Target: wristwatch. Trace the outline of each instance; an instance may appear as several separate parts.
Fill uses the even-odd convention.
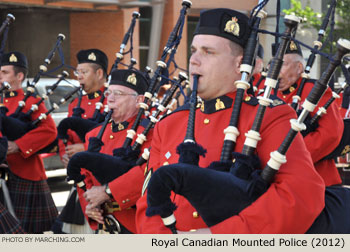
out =
[[[106,184],[105,187],[105,193],[111,198],[113,198],[113,196],[108,184]]]

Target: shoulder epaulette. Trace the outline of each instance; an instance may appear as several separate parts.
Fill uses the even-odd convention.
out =
[[[270,105],[269,107],[273,108],[274,107],[281,105],[286,104],[284,101],[277,96],[275,95],[270,95],[270,99],[273,101]]]

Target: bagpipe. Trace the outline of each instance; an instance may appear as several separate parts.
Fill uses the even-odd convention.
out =
[[[133,150],[137,150],[147,138],[146,137],[148,133],[155,125],[155,124],[165,116],[171,113],[174,106],[181,94],[185,97],[187,96],[183,93],[183,89],[189,85],[188,77],[184,72],[180,72],[178,78],[174,77],[175,83],[173,80],[171,87],[167,91],[162,99],[158,105],[157,103],[156,109],[152,115],[148,116],[150,121],[144,130],[141,134],[139,134],[131,148]],[[140,166],[148,161],[150,152],[149,148],[145,148],[143,152],[137,160],[136,165]],[[180,89],[177,93],[176,91],[179,87]]]
[[[57,128],[58,132],[58,138],[62,140],[66,144],[68,141],[68,130],[74,131],[79,137],[82,142],[85,142],[85,136],[87,132],[88,132],[103,122],[108,112],[108,106],[106,106],[102,114],[100,111],[102,109],[105,98],[104,92],[101,96],[100,100],[95,105],[95,110],[92,117],[85,119],[80,117],[85,111],[80,107],[81,101],[83,94],[83,88],[82,86],[78,97],[78,101],[77,106],[73,108],[73,112],[72,117],[64,118],[60,123]],[[126,54],[130,53],[131,57],[131,62],[128,68],[132,68],[137,62],[132,56],[132,48],[133,50],[132,40],[134,29],[136,24],[136,20],[140,17],[139,13],[135,11],[132,15],[131,23],[122,41],[119,52],[116,53],[116,58],[114,64],[113,64],[108,77],[108,81],[105,85],[105,91],[109,84],[111,76],[112,71],[118,68],[118,64],[119,65]],[[130,39],[130,50],[124,53],[124,51]]]
[[[8,111],[6,107],[1,107],[1,114],[0,112],[2,128],[3,135],[7,136],[8,140],[14,141],[29,131],[37,127],[41,120],[45,120],[49,114],[56,109],[58,109],[58,106],[66,101],[61,100],[60,104],[53,104],[53,106],[50,110],[45,113],[43,113],[37,118],[33,120],[32,117],[33,112],[37,111],[39,107],[54,91],[62,80],[66,80],[68,74],[65,70],[58,77],[58,79],[46,92],[34,105],[33,103],[31,107],[26,113],[22,112],[23,108],[24,108],[29,97],[34,96],[35,92],[35,86],[40,80],[41,76],[46,75],[51,72],[58,70],[55,69],[48,71],[48,66],[51,62],[57,50],[61,54],[61,46],[62,42],[65,38],[64,34],[59,34],[56,42],[53,48],[45,59],[44,64],[39,67],[39,72],[35,76],[32,82],[27,81],[27,86],[25,95],[22,101],[19,101],[18,106],[13,114],[9,115],[6,115],[7,111]],[[51,151],[57,144],[57,139],[45,148],[38,152],[43,153]],[[65,97],[69,98],[74,94],[67,96]]]
[[[277,151],[271,153],[271,157],[263,170],[258,170],[260,162],[254,153],[260,137],[259,132],[265,109],[270,103],[269,94],[276,84],[286,47],[298,23],[298,18],[287,15],[285,18],[286,30],[281,43],[269,69],[266,81],[266,90],[263,97],[259,99],[259,107],[251,129],[246,135],[242,153],[233,152],[234,141],[238,131],[233,128],[230,132],[234,132],[229,139],[232,143],[227,144],[222,147],[231,146],[227,150],[223,150],[220,162],[214,162],[205,169],[198,167],[198,159],[190,158],[188,163],[182,163],[183,158],[180,154],[179,163],[162,166],[153,173],[148,183],[147,190],[147,201],[148,207],[146,211],[147,216],[160,215],[164,223],[172,232],[176,234],[176,219],[173,213],[177,207],[170,198],[171,192],[181,195],[186,198],[196,210],[208,227],[212,226],[226,219],[239,213],[266,192],[272,182],[281,165],[287,162],[285,155],[297,133],[305,128],[303,122],[308,114],[313,111],[324,92],[331,77],[344,55],[350,52],[350,41],[342,39],[338,40],[337,52],[303,104],[303,110],[297,120],[292,118],[290,130]],[[349,233],[349,224],[337,225],[328,221],[336,219],[339,202],[343,202],[348,206],[348,191],[338,187],[328,187],[326,191],[325,199],[326,203],[325,208],[310,228],[307,233]],[[238,111],[234,103],[233,113]],[[225,140],[228,140],[225,133]],[[197,153],[198,156],[204,153]],[[226,162],[223,157],[227,157]],[[339,217],[337,222],[339,224]]]
[[[61,75],[59,75],[58,79],[46,92],[40,100],[36,103],[32,105],[30,109],[25,113],[21,112],[21,117],[17,118],[11,115],[7,116],[8,109],[4,106],[0,106],[0,119],[1,131],[5,137],[6,136],[8,140],[13,141],[21,137],[31,130],[37,127],[42,120],[45,120],[50,113],[59,108],[59,106],[67,101],[77,90],[74,90],[63,98],[62,98],[58,104],[53,103],[51,108],[46,112],[39,115],[36,119],[32,120],[31,116],[33,112],[37,111],[41,103],[43,103],[53,92],[57,87],[62,80],[65,80],[68,75],[67,71],[63,71]],[[51,150],[57,145],[57,141],[55,139],[53,142],[44,148],[39,151],[38,154],[43,153],[47,153]]]
[[[7,36],[9,29],[10,24],[14,22],[15,21],[15,17],[11,14],[9,12],[6,17],[2,24],[1,23],[0,30],[0,36],[3,35],[3,38],[1,43],[0,52],[0,57],[1,59],[4,51],[5,44],[7,40]]]
[[[186,74],[180,73],[178,79],[173,80],[173,84],[162,101],[157,107],[157,111],[152,115],[149,124],[131,147],[132,138],[125,148],[124,146],[113,150],[113,155],[104,154],[99,152],[103,144],[101,140],[104,130],[110,119],[105,120],[97,137],[93,137],[89,139],[88,151],[76,153],[70,160],[67,167],[67,180],[74,180],[75,184],[86,191],[86,186],[84,182],[84,175],[81,174],[81,168],[89,170],[100,184],[106,184],[129,171],[132,167],[136,166],[140,153],[140,148],[146,139],[146,136],[158,120],[162,113],[165,113],[167,106],[170,102],[174,94],[183,81],[187,79]],[[174,54],[180,41],[182,29],[184,22],[186,11],[191,5],[189,1],[184,1],[179,19],[174,28],[167,43],[163,53],[162,60],[157,62],[158,67],[150,81],[153,86],[148,89],[145,95],[145,99],[139,110],[132,128],[136,132],[141,120],[144,118],[144,114],[148,108],[147,102],[151,100],[153,92],[161,82],[167,71],[167,64],[163,62],[170,54],[169,64],[174,58]],[[112,215],[105,215],[105,225],[110,233],[115,232],[116,225]],[[129,141],[128,135],[124,143]],[[110,110],[109,114],[113,113]]]
[[[345,82],[341,83],[339,88],[332,92],[332,97],[321,107],[319,109],[315,115],[310,119],[308,127],[312,128],[317,127],[318,121],[321,117],[327,113],[327,109],[335,100],[340,98],[340,93],[343,92],[345,93],[345,90],[349,89],[350,81],[350,76],[349,71],[343,64],[341,65],[345,78]],[[350,151],[348,147],[350,143],[350,119],[348,118],[343,119],[344,125],[344,129],[342,133],[342,137],[340,142],[336,148],[329,154],[322,159],[334,159],[338,157],[342,156],[346,154]]]
[[[136,119],[131,128],[128,132],[127,137],[123,145],[123,148],[126,149],[130,146],[133,139],[136,134],[136,131],[145,113],[149,108],[149,104],[152,100],[153,95],[155,90],[158,90],[158,87],[161,82],[163,75],[167,72],[170,63],[174,62],[174,56],[177,50],[177,48],[181,40],[184,23],[187,10],[191,7],[192,3],[188,0],[184,0],[182,3],[182,8],[180,12],[180,15],[170,35],[163,51],[161,55],[161,59],[157,61],[157,67],[150,81],[149,89],[144,93],[144,101],[140,104],[140,108],[138,113]]]
[[[160,215],[167,226],[172,227],[172,232],[174,232],[173,228],[175,220],[173,213],[175,207],[169,198],[171,190],[185,197],[194,207],[209,227],[233,215],[237,214],[257,198],[250,188],[254,188],[259,183],[258,176],[254,175],[254,180],[249,181],[245,178],[252,169],[250,166],[256,165],[256,159],[253,155],[259,136],[259,130],[266,107],[272,102],[269,98],[270,93],[277,81],[278,75],[283,62],[283,57],[288,43],[292,34],[295,32],[299,19],[294,16],[286,16],[285,21],[286,29],[277,53],[272,61],[265,83],[266,87],[264,97],[260,97],[258,111],[251,130],[246,134],[247,138],[243,148],[243,154],[235,153],[232,155],[236,142],[236,138],[240,134],[237,128],[239,115],[245,90],[249,88],[248,77],[252,70],[255,49],[257,45],[257,32],[251,32],[250,36],[246,45],[252,49],[245,49],[242,62],[250,65],[241,67],[242,76],[240,81],[236,82],[237,88],[235,101],[230,120],[229,126],[224,130],[225,136],[220,161],[214,162],[206,169],[199,169],[198,164],[199,156],[204,154],[203,148],[197,145],[191,148],[193,153],[185,152],[190,157],[185,159],[187,164],[182,163],[184,159],[180,153],[179,163],[160,167],[152,175],[147,188],[147,197],[148,207],[146,211],[146,216]],[[199,184],[205,184],[209,191],[215,183],[219,183],[214,188],[221,192],[225,191],[224,195],[230,195],[230,200],[234,205],[235,209],[223,207],[216,204],[214,207],[208,203],[206,192],[198,192],[203,189]],[[218,194],[214,198],[218,201]],[[233,158],[237,160],[232,164]],[[216,211],[219,207],[221,211]],[[192,157],[195,153],[196,158]],[[190,111],[189,122],[191,117]]]
[[[317,40],[313,42],[315,51],[313,51],[311,53],[308,58],[304,72],[302,75],[302,79],[296,95],[293,98],[291,105],[292,108],[297,111],[298,109],[298,104],[301,100],[301,96],[305,84],[310,77],[310,72],[316,58],[316,53],[314,52],[317,50],[321,50],[323,46],[322,40],[323,40],[332,12],[334,16],[334,11],[336,7],[336,0],[333,0],[329,8],[328,9],[327,13],[322,22],[321,27],[318,32],[318,36]]]
[[[271,157],[263,171],[253,170],[250,174],[243,169],[258,167],[258,162],[253,159],[246,159],[241,157],[242,154],[235,156],[236,160],[234,164],[230,166],[230,173],[219,171],[215,169],[199,169],[198,166],[170,165],[161,167],[153,173],[148,185],[147,199],[149,206],[146,213],[149,217],[158,214],[165,216],[174,220],[172,213],[175,207],[169,198],[171,191],[184,196],[194,207],[209,227],[214,225],[232,216],[237,214],[252,203],[264,193],[272,182],[281,165],[287,161],[285,155],[297,133],[305,128],[303,121],[306,115],[315,108],[318,101],[327,87],[327,83],[335,69],[339,64],[341,57],[350,51],[350,41],[344,40],[338,40],[338,51],[334,58],[309,95],[304,105],[303,113],[299,116],[298,120],[294,119],[291,120],[291,128],[277,151],[271,153]],[[308,231],[308,233],[348,233],[349,225],[336,225],[328,221],[336,219],[339,210],[339,202],[343,202],[348,196],[349,192],[345,188],[337,187],[327,187],[325,196],[326,207],[315,221]],[[253,146],[249,146],[245,150],[251,151]],[[350,202],[344,202],[348,206]],[[336,206],[337,208],[333,208],[329,206]]]
[[[161,118],[161,116],[167,113],[167,112],[170,108],[172,106],[170,102],[176,100],[176,96],[175,98],[174,95],[176,91],[182,84],[182,82],[184,82],[188,80],[188,78],[186,74],[182,72],[180,72],[178,78],[174,77],[175,81],[174,81],[166,94],[161,101],[157,106],[157,108],[153,115],[149,116],[150,121],[142,133],[138,135],[134,143],[131,148],[133,151],[137,151],[147,139],[147,137],[146,137],[149,132]],[[144,151],[142,155],[137,159],[136,164],[137,165],[141,165],[148,161],[149,155],[149,151],[148,149],[144,149]]]
[[[1,84],[0,91],[1,96],[3,92],[8,90],[12,87],[11,86],[8,82],[4,82]]]
[[[144,96],[145,96],[143,103],[140,104],[140,108],[136,117],[135,121],[132,126],[127,132],[127,136],[122,147],[114,150],[114,160],[120,160],[130,168],[136,165],[135,161],[139,164],[144,161],[136,161],[140,153],[139,148],[146,139],[147,133],[153,128],[156,121],[156,117],[151,117],[151,122],[144,133],[140,135],[134,146],[130,146],[133,139],[136,134],[136,131],[141,121],[144,117],[145,113],[149,108],[149,104],[155,91],[159,85],[162,85],[162,78],[167,75],[169,64],[174,61],[174,55],[180,42],[185,15],[187,10],[192,4],[188,1],[183,1],[182,5],[183,7],[180,13],[180,16],[171,34],[165,47],[160,61],[157,61],[158,67],[151,79],[149,87]],[[168,103],[175,92],[177,87],[180,84],[176,84],[172,92],[171,96],[168,95],[169,98],[164,99],[164,103],[163,106]],[[183,74],[179,76],[181,83],[184,79]],[[156,112],[158,117],[162,111]],[[163,62],[169,57],[167,63]],[[133,20],[138,16],[133,15]],[[117,56],[116,62],[120,61]],[[89,155],[87,153],[79,155]],[[160,105],[158,109],[163,108]],[[60,129],[59,134],[60,136]]]
[[[67,170],[68,180],[74,180],[78,185],[83,179],[80,174],[80,170],[82,167],[91,171],[96,178],[101,184],[105,184],[123,174],[136,164],[136,162],[140,153],[139,147],[144,143],[138,140],[133,147],[126,143],[133,140],[130,138],[130,131],[128,130],[127,136],[123,145],[123,147],[115,149],[113,152],[113,156],[99,153],[102,144],[100,140],[93,138],[89,141],[88,150],[84,152],[76,153],[71,159],[68,165]],[[168,42],[164,50],[162,59],[164,60],[170,51],[172,55],[172,59],[179,43],[180,31],[181,33],[186,11],[190,6],[190,2],[186,1],[183,1],[183,8],[181,11],[179,19],[170,35]],[[138,128],[134,125],[138,126],[148,105],[146,104],[151,98],[148,94],[153,93],[153,88],[150,87],[146,92],[143,104],[147,106],[140,105],[140,108],[136,117],[135,122],[132,127],[132,132]],[[157,82],[161,82],[161,71],[163,71],[163,65],[166,69],[166,64],[158,62],[159,66],[151,80],[151,85],[155,86]],[[183,80],[187,78],[184,74],[179,74],[179,80],[173,84],[172,93],[173,95],[177,88]],[[145,140],[147,134],[156,122],[156,118],[154,116],[149,125],[141,138]],[[169,102],[172,96],[169,95],[166,99],[163,100],[163,105],[158,107],[159,111],[155,113],[160,116],[161,111]],[[99,167],[99,162],[95,163],[96,159],[100,161],[104,159],[106,163],[103,168]],[[102,178],[97,174],[100,170],[103,176],[107,176],[108,178]],[[120,164],[116,166],[123,167],[120,169],[115,169],[116,164]],[[99,171],[93,172],[94,169],[99,169]],[[92,160],[90,162],[81,160]],[[108,172],[107,173],[107,169],[112,171]],[[108,123],[106,119],[104,123]],[[117,173],[113,175],[114,171]],[[96,157],[102,157],[99,159]]]
[[[16,110],[13,115],[13,116],[17,118],[21,118],[23,115],[20,114],[26,103],[26,101],[29,97],[35,93],[35,86],[39,81],[42,75],[48,70],[48,66],[51,62],[56,52],[65,38],[64,34],[59,34],[56,42],[53,49],[49,52],[48,56],[44,59],[44,64],[39,66],[39,71],[31,82],[28,81],[26,90],[26,94],[23,100],[19,102],[18,106]]]
[[[7,14],[6,19],[5,19],[0,27],[0,35],[2,35],[8,26],[14,21],[15,21],[15,17],[11,14],[9,14],[11,13]]]

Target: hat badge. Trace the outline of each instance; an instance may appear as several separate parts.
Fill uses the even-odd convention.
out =
[[[9,62],[18,62],[18,61],[17,57],[13,54],[11,54],[11,56],[9,58]]]
[[[232,20],[227,21],[227,23],[226,23],[224,31],[228,33],[232,33],[235,36],[239,36],[240,28],[239,24],[238,23],[238,19],[236,17],[232,17]]]
[[[96,61],[96,56],[93,52],[88,55],[88,59],[92,61]]]
[[[294,41],[291,41],[290,44],[290,50],[292,51],[296,51],[297,50],[297,46]]]
[[[132,73],[132,74],[128,76],[126,81],[131,84],[136,85],[137,81],[137,79],[135,73]]]

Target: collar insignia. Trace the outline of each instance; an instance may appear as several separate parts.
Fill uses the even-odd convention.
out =
[[[216,102],[215,107],[216,111],[223,109],[225,109],[225,106],[223,102],[218,98],[217,100],[216,98]]]
[[[226,23],[224,31],[228,33],[230,33],[234,35],[235,36],[239,36],[240,28],[239,24],[238,23],[238,19],[236,17],[232,17],[232,20],[227,21],[227,23]]]
[[[210,100],[203,101],[202,105],[201,106],[201,112],[203,112],[205,114],[210,114],[226,109],[231,107],[233,102],[232,98],[229,97],[224,95]]]
[[[114,123],[114,121],[112,121],[111,128],[112,128],[112,132],[115,132],[113,133],[121,131],[127,128],[129,124],[129,122],[127,121],[122,122],[117,124],[118,123]]]
[[[290,43],[290,47],[289,45],[291,51],[296,51],[298,49],[294,41],[291,41]]]
[[[287,89],[281,92],[285,95],[292,93],[295,89],[296,90],[298,86],[298,85],[299,84],[295,83],[292,85]]]
[[[4,96],[5,98],[9,98],[14,97],[18,95],[18,92],[16,91],[7,91],[9,92],[4,92]]]
[[[123,124],[119,123],[118,125],[118,129],[119,131],[124,129],[125,128]]]
[[[96,59],[97,59],[95,54],[93,52],[88,55],[88,59],[92,61],[96,61]]]
[[[133,74],[129,75],[126,81],[131,84],[136,85],[137,81],[137,79],[135,73],[131,73]]]
[[[102,95],[102,91],[101,90],[97,90],[99,91],[96,91],[92,93],[87,94],[89,100],[90,99],[94,99],[100,97]]]
[[[203,113],[205,109],[204,110],[205,106],[203,101],[200,106],[200,109]]]
[[[9,62],[18,62],[18,61],[17,57],[13,54],[12,53],[9,59]]]

